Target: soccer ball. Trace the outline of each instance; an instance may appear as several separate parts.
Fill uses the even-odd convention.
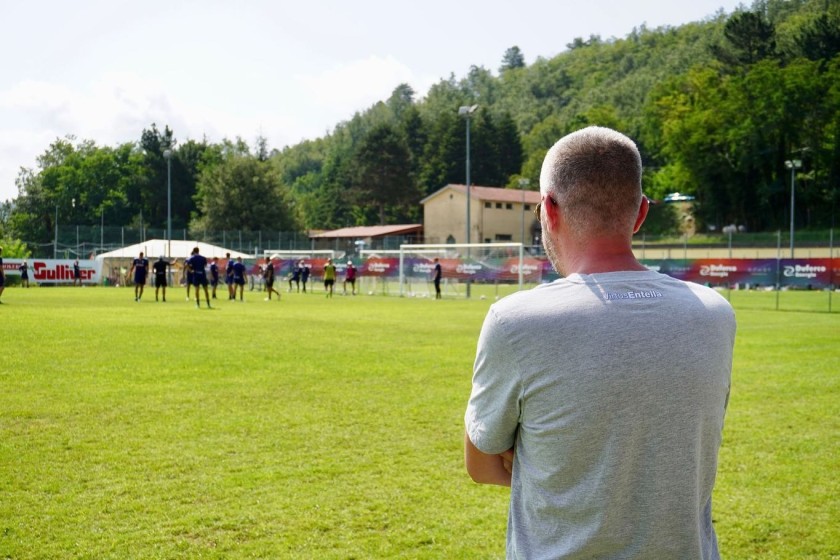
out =
[[[373,294],[373,291],[369,291],[368,294],[370,296],[374,295]]]
[[[485,300],[486,298],[486,296],[485,295],[481,295],[480,298],[481,300]]]

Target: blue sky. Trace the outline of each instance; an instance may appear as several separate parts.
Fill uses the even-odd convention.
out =
[[[722,9],[730,14],[741,2],[722,0],[645,0],[630,2],[615,0],[518,0],[396,2],[392,0],[338,0],[162,1],[128,2],[120,0],[0,0],[0,201],[17,196],[14,180],[21,167],[35,167],[35,159],[57,138],[70,135],[108,146],[139,139],[142,129],[153,123],[170,126],[179,140],[207,138],[213,142],[240,136],[250,144],[260,135],[275,149],[327,133],[337,124],[389,95],[399,83],[409,83],[421,98],[430,85],[452,74],[461,79],[473,64],[496,71],[507,48],[517,45],[528,63],[560,53],[577,36],[623,37],[643,23],[652,28],[701,20]]]

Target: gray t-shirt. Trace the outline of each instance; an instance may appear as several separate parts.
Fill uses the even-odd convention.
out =
[[[714,559],[719,557],[711,516],[711,500],[725,411],[729,393],[735,321],[731,305],[713,290],[650,271],[575,275],[503,299],[490,307],[479,338],[472,389],[465,420],[469,438],[480,451],[494,455],[515,446],[507,543],[507,558],[589,558]]]

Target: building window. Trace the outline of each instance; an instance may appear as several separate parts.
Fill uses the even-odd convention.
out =
[[[512,235],[506,234],[496,234],[495,236],[495,240],[499,242],[513,241],[512,240]]]
[[[513,207],[512,203],[506,203],[506,209],[511,210],[513,209]]]
[[[531,205],[529,204],[525,204],[523,210],[527,212],[531,210]]]
[[[501,209],[502,207],[502,203],[498,202],[497,202],[495,206],[497,209]]]
[[[492,204],[489,202],[485,202],[484,205],[485,208],[492,208]]]

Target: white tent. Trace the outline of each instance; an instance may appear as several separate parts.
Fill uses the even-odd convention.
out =
[[[136,258],[141,251],[148,259],[152,260],[162,255],[172,258],[185,259],[189,257],[195,247],[199,248],[200,254],[208,258],[218,257],[225,258],[227,252],[233,257],[251,258],[252,255],[201,242],[177,240],[168,241],[159,239],[152,239],[146,241],[97,255],[95,260],[101,260],[113,258]]]

